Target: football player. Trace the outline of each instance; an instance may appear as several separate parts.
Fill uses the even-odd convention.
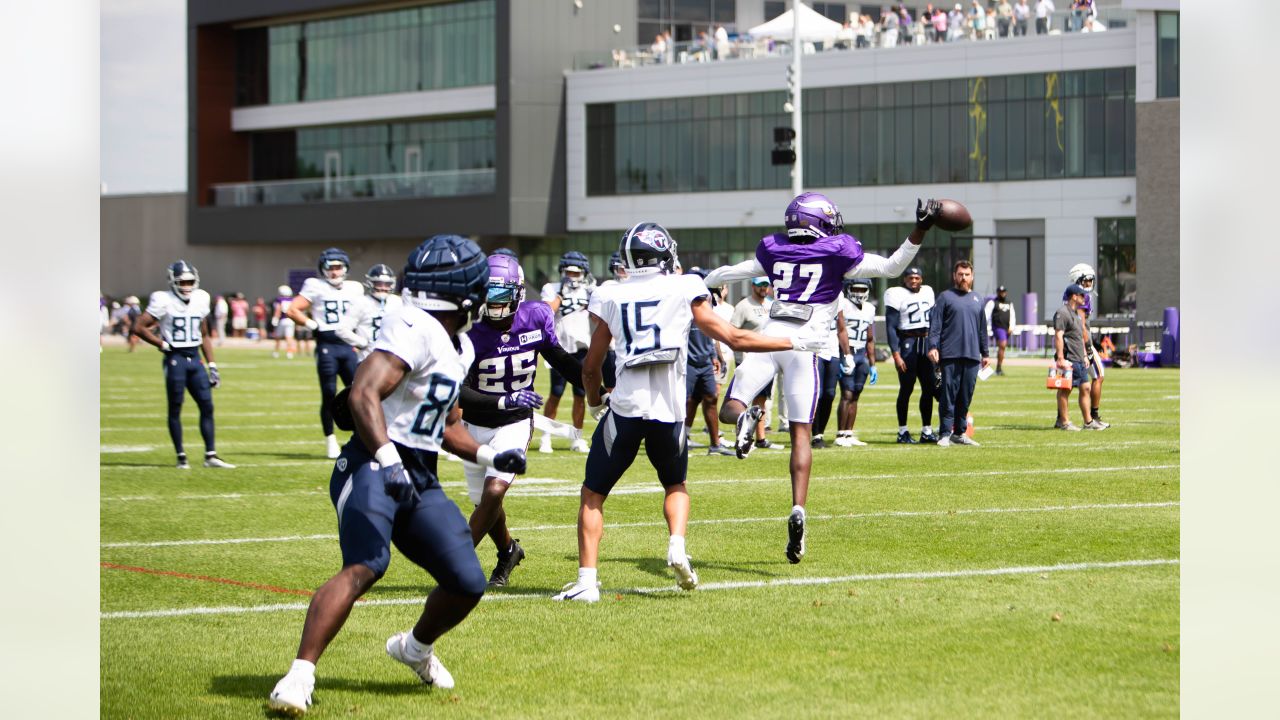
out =
[[[168,405],[168,426],[177,457],[176,468],[191,469],[184,449],[181,410],[187,391],[191,394],[199,410],[199,427],[205,446],[204,467],[227,469],[236,467],[218,458],[215,446],[214,409],[211,390],[220,386],[220,376],[213,356],[211,305],[209,293],[199,288],[199,276],[195,267],[183,260],[178,260],[168,267],[169,290],[152,292],[146,309],[133,325],[132,333],[161,350],[164,356],[163,367]],[[204,356],[208,368],[200,363],[200,353]]]
[[[820,193],[802,193],[789,203],[784,214],[785,231],[763,237],[752,260],[712,272],[707,279],[709,285],[722,285],[728,281],[768,275],[777,295],[762,330],[763,334],[789,337],[805,331],[825,334],[832,318],[836,315],[844,277],[896,277],[913,260],[928,229],[933,225],[942,207],[936,200],[918,201],[916,224],[910,235],[889,258],[864,252],[859,241],[844,232],[842,215],[832,201]],[[805,507],[812,459],[811,428],[818,393],[817,360],[813,352],[791,350],[746,356],[736,372],[728,392],[729,399],[722,405],[721,422],[736,422],[738,455],[745,458],[753,446],[752,436],[762,414],[758,407],[747,408],[747,404],[777,375],[782,372],[791,440],[791,478],[793,507],[788,519],[787,559],[792,563],[800,563],[805,551]]]
[[[614,485],[632,464],[642,443],[665,491],[664,512],[669,531],[667,560],[681,589],[693,590],[699,581],[686,552],[685,535],[689,511],[689,498],[685,484],[688,454],[684,421],[687,358],[690,327],[695,325],[712,339],[725,341],[736,350],[756,352],[783,350],[815,351],[825,342],[820,336],[770,337],[731,327],[710,309],[707,287],[700,276],[676,274],[677,258],[675,239],[658,223],[642,222],[627,230],[619,246],[629,277],[627,282],[597,290],[588,309],[595,324],[582,375],[592,416],[599,420],[587,460],[578,519],[579,577],[553,599],[595,602],[600,598],[597,571],[599,545],[603,531],[603,505]],[[612,393],[601,394],[602,364],[610,345],[617,355],[617,386]]]
[[[337,381],[340,376],[345,386],[350,386],[358,361],[353,347],[338,336],[337,332],[351,307],[365,295],[360,283],[346,279],[350,266],[349,256],[340,249],[330,248],[322,252],[318,263],[319,277],[307,279],[288,309],[288,316],[298,324],[315,333],[316,344],[315,357],[322,397],[320,412],[322,427],[326,440],[327,458],[337,458],[341,448],[334,433],[332,402],[337,392]]]
[[[838,433],[835,442],[838,446],[846,447],[867,445],[856,437],[854,430],[860,394],[867,383],[874,385],[878,380],[878,372],[875,367],[874,323],[875,319],[875,306],[869,300],[872,285],[870,280],[865,278],[846,279],[840,304],[847,332],[849,350],[853,353],[844,355],[840,370],[841,399],[838,412]]]
[[[390,545],[433,577],[436,583],[415,626],[388,639],[385,648],[390,657],[410,667],[428,686],[451,689],[455,680],[434,653],[434,641],[468,616],[485,591],[485,578],[473,548],[467,521],[442,489],[436,473],[437,455],[442,448],[505,472],[524,472],[524,450],[498,451],[476,442],[461,425],[456,400],[474,353],[464,331],[482,301],[488,272],[485,257],[473,241],[454,235],[437,235],[426,240],[411,253],[402,274],[404,306],[387,316],[371,354],[361,363],[346,398],[356,432],[343,448],[330,477],[330,498],[336,510],[343,568],[313,594],[295,662],[269,695],[269,708],[295,716],[307,712],[315,684],[315,664],[345,622],[354,603],[384,575],[391,559]]]
[[[293,359],[296,349],[296,343],[295,336],[296,324],[288,315],[287,310],[293,299],[293,291],[289,285],[280,285],[277,290],[277,296],[273,303],[272,323],[274,327],[274,349],[272,355],[273,359],[279,357],[282,341],[284,342],[287,359]]]
[[[556,316],[556,333],[561,346],[580,361],[584,358],[591,338],[587,309],[589,299],[595,283],[590,276],[588,259],[580,251],[568,251],[561,257],[558,268],[561,278],[559,283],[548,283],[542,288],[541,299],[548,304]],[[543,414],[550,419],[555,419],[566,382],[564,377],[552,367],[550,391]],[[584,397],[580,388],[573,387],[572,424],[581,431],[585,415]],[[550,433],[544,432],[539,451],[545,453],[552,452]],[[571,451],[587,452],[587,442],[580,437],[571,444]]]
[[[933,288],[923,283],[920,267],[910,267],[902,277],[902,286],[890,288],[884,294],[884,304],[888,341],[899,380],[899,390],[896,406],[899,429],[897,442],[901,444],[915,444],[907,425],[907,420],[910,398],[918,381],[922,393],[918,402],[922,423],[919,443],[936,443],[938,438],[932,428],[933,408],[938,396],[940,377],[934,363],[927,357],[927,338],[931,314],[935,299]]]
[[[687,436],[695,418],[697,408],[701,405],[709,439],[707,454],[734,455],[733,449],[723,443],[718,420],[718,408],[719,378],[722,374],[725,360],[720,348],[721,343],[712,339],[695,326],[690,328],[688,343],[686,384],[687,394],[685,424]],[[705,279],[707,272],[699,267],[690,268],[689,274]],[[715,311],[716,293],[709,291],[708,300]]]
[[[1089,320],[1092,310],[1092,299],[1094,295],[1096,273],[1089,264],[1079,263],[1071,268],[1067,275],[1069,283],[1079,284],[1086,292],[1084,302],[1078,310],[1082,325],[1087,358],[1087,366],[1091,379],[1091,407],[1093,419],[1104,427],[1110,427],[1109,423],[1102,421],[1099,410],[1105,372],[1102,360],[1094,343]],[[1064,292],[1064,302],[1068,299]]]
[[[1006,287],[1002,285],[997,288],[997,295],[988,301],[984,309],[987,319],[988,325],[992,330],[997,349],[997,361],[995,375],[1003,376],[1003,361],[1011,332],[1016,323],[1016,312],[1013,302],[1009,299]]]
[[[839,375],[844,363],[844,359],[851,356],[842,303],[837,308],[835,315],[831,320],[827,335],[827,344],[817,355],[819,386],[818,399],[812,427],[811,447],[815,449],[827,448],[824,436],[839,382]],[[844,300],[842,294],[838,300]]]
[[[385,264],[376,264],[366,273],[364,285],[368,293],[354,302],[335,332],[342,341],[356,348],[358,362],[367,357],[377,339],[384,317],[400,307],[402,300],[395,294],[396,276],[393,270]]]
[[[463,425],[474,439],[499,451],[511,449],[526,451],[533,433],[533,411],[543,405],[543,398],[533,390],[539,354],[575,387],[581,387],[581,362],[562,348],[555,335],[553,312],[546,303],[525,300],[525,273],[514,257],[493,255],[488,258],[486,297],[480,309],[480,320],[468,332],[476,357],[462,389],[460,403],[464,414]],[[487,584],[491,587],[506,587],[510,574],[525,556],[525,551],[509,533],[503,501],[515,474],[498,471],[473,462],[463,462],[470,501],[476,506],[469,521],[473,543],[477,546],[487,534],[498,549],[497,563]]]

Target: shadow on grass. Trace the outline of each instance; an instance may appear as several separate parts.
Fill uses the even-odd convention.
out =
[[[323,687],[316,690],[314,694],[315,705],[323,705],[325,691],[341,691],[362,693],[372,696],[391,696],[432,693],[430,689],[419,683],[412,681],[412,676],[407,679],[382,681],[357,680],[325,673],[323,677]],[[209,689],[210,693],[226,697],[261,700],[263,710],[269,716],[277,716],[266,707],[266,699],[281,676],[277,675],[221,675],[212,677]],[[450,694],[437,691],[433,694],[444,699]]]

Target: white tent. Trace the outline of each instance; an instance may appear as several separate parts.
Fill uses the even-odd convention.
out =
[[[841,24],[831,20],[801,2],[799,19],[800,35],[802,41],[809,42],[830,41],[837,37],[842,28]],[[772,37],[776,40],[790,41],[793,35],[793,10],[788,9],[785,13],[758,26],[749,29],[747,33],[753,37]]]

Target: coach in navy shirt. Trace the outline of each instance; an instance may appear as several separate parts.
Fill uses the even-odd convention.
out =
[[[979,444],[965,435],[967,424],[966,418],[980,369],[988,365],[988,341],[983,299],[973,292],[973,270],[970,261],[960,259],[953,267],[953,287],[938,295],[931,317],[928,341],[928,357],[941,368],[942,380],[939,402],[941,418],[939,446]]]

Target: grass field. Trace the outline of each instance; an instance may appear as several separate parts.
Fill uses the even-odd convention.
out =
[[[432,580],[401,556],[356,610],[319,665],[314,718],[671,717],[820,717],[899,716],[1176,717],[1179,709],[1179,375],[1170,370],[1113,370],[1103,404],[1110,431],[1053,432],[1053,399],[1039,367],[1016,367],[978,387],[974,404],[979,448],[895,445],[893,372],[881,363],[882,381],[863,395],[858,426],[867,448],[815,450],[807,557],[794,567],[784,559],[789,492],[786,451],[757,451],[746,461],[691,452],[689,478],[693,507],[687,545],[703,585],[693,593],[677,593],[665,563],[666,536],[657,482],[642,455],[608,502],[600,574],[605,594],[598,605],[560,604],[548,598],[576,576],[575,519],[585,457],[558,441],[555,455],[531,454],[529,472],[506,497],[509,521],[528,554],[506,590],[491,592],[467,620],[436,645],[458,684],[453,692],[431,691],[382,651],[385,638],[411,626]],[[176,471],[167,434],[159,354],[108,347],[101,360],[101,713],[110,718],[262,717],[267,695],[294,656],[309,594],[341,565],[317,411],[318,391],[310,358],[274,361],[266,351],[219,349],[224,385],[216,393],[219,452],[236,471],[204,470],[194,404],[184,407],[187,448],[196,469]],[[446,491],[469,512],[459,464],[441,462]],[[478,549],[486,575],[494,563],[488,540]]]

